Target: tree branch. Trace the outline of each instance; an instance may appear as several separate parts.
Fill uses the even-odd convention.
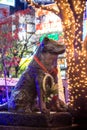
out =
[[[41,9],[39,8],[46,10],[51,11],[57,15],[59,14],[59,9],[57,8],[53,8],[53,6],[51,5],[55,5],[56,7],[56,2],[53,4],[43,5],[39,5],[39,4],[32,1],[33,0],[28,0],[27,2],[31,4],[28,4],[34,8],[39,9]]]

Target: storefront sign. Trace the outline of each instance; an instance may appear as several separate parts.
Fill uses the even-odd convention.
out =
[[[19,79],[17,78],[6,78],[7,87],[8,86],[15,86]],[[5,83],[5,78],[0,78],[0,86],[6,86]]]

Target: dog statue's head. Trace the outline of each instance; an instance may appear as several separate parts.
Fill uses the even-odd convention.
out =
[[[58,54],[56,55],[61,54],[65,52],[65,47],[64,43],[61,43],[57,41],[50,39],[46,37],[45,37],[42,42],[41,45],[42,51],[44,52],[48,52],[54,54]]]

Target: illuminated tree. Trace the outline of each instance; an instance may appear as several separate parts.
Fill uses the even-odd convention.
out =
[[[83,13],[85,8],[86,2],[85,0],[79,1],[81,0],[68,0],[70,1],[64,0],[60,1],[59,0],[58,3],[60,10],[62,21],[63,19],[64,33],[65,43],[67,46],[66,50],[67,56],[68,70],[67,75],[68,73],[68,84],[69,92],[70,104],[72,107],[75,113],[80,114],[86,111],[87,111],[87,103],[86,105],[87,99],[86,93],[87,91],[87,72],[87,65],[86,54],[85,56],[83,49],[82,51],[82,46],[83,40],[82,42],[83,30]]]
[[[34,45],[35,47],[35,43],[31,43],[30,40],[31,36],[35,33],[32,32],[29,36],[29,34],[27,35],[26,33],[25,39],[23,36],[22,39],[20,39],[19,34],[22,30],[21,26],[20,28],[19,26],[20,22],[19,24],[19,19],[20,15],[22,16],[23,14],[23,16],[32,12],[28,9],[27,9],[23,11],[20,11],[11,16],[8,17],[1,20],[0,23],[0,52],[0,70],[2,74],[4,68],[5,76],[11,77],[9,76],[14,77],[18,77],[20,70],[21,72],[21,67],[19,63],[20,63],[21,59],[27,55],[28,55],[28,58],[32,55],[33,51],[32,49]]]
[[[82,41],[83,31],[83,15],[85,8],[86,4],[86,0],[54,0],[55,4],[58,6],[59,10],[59,11],[51,7],[51,5],[47,6],[43,5],[39,5],[31,0],[27,0],[28,3],[35,8],[40,8],[48,10],[53,12],[57,15],[61,15],[60,16],[62,20],[63,30],[64,34],[64,38],[66,46],[66,55],[68,67],[67,74],[68,78],[68,82],[70,105],[77,114],[82,113],[86,111],[87,112],[87,76],[87,61],[85,52],[83,48],[83,46],[84,42]]]
[[[82,46],[83,40],[82,42],[83,30],[83,13],[85,8],[86,2],[85,0],[79,1],[81,0],[74,0],[68,1],[64,0],[62,1],[60,0],[58,4],[60,9],[61,17],[63,21],[64,31],[65,44],[67,45],[66,51],[67,55],[68,71],[68,84],[69,92],[70,104],[72,107],[75,113],[80,114],[86,111],[87,111],[87,103],[86,105],[87,99],[86,94],[87,90],[86,85],[87,87],[87,65],[86,54],[85,56],[83,49],[82,51]]]

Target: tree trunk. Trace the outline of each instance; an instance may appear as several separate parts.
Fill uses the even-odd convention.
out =
[[[80,0],[62,0],[54,0],[57,1],[57,4],[60,10],[60,14],[61,16],[64,29],[64,35],[66,47],[67,58],[68,70],[67,72],[68,76],[68,85],[69,91],[70,105],[72,106],[73,110],[74,113],[78,115],[79,114],[83,114],[81,113],[87,112],[87,95],[86,97],[87,89],[87,61],[86,57],[83,52],[82,49],[82,44],[83,26],[83,15],[85,4],[86,6],[86,1],[84,0],[80,1]]]

